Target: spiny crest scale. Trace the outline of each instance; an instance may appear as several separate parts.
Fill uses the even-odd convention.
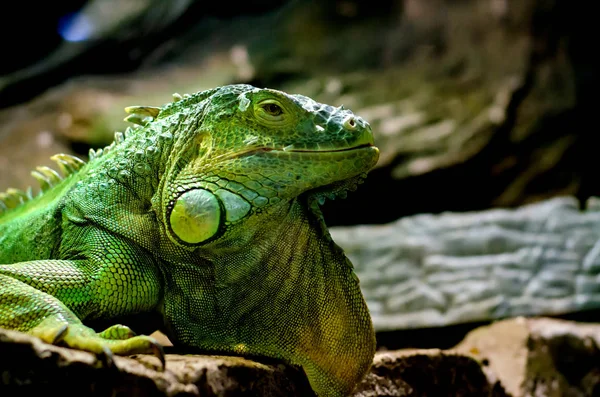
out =
[[[38,166],[35,170],[30,173],[39,182],[42,193],[48,190],[60,182],[62,178],[57,172],[48,167],[42,166]]]
[[[160,107],[144,106],[130,106],[125,108],[125,112],[129,114],[124,120],[141,126],[145,126],[155,119],[156,119],[158,115],[162,109]]]
[[[40,195],[59,183],[65,178],[74,173],[86,164],[83,160],[69,154],[59,153],[49,158],[56,162],[63,176],[51,168],[44,166],[39,166],[30,173],[38,182],[40,186]],[[8,188],[6,192],[0,192],[0,213],[18,206],[30,200],[34,197],[32,193],[32,188],[28,187],[26,191],[12,188]]]
[[[50,159],[56,162],[64,177],[66,177],[74,173],[86,164],[85,162],[77,157],[67,154],[61,153],[59,154],[53,155]]]
[[[26,201],[31,199],[31,191],[30,187],[26,192],[13,188],[10,188],[5,192],[0,192],[0,213],[9,209],[14,208]]]

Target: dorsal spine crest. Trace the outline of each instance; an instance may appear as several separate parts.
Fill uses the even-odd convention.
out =
[[[144,127],[160,117],[165,117],[185,107],[205,100],[219,89],[215,88],[190,95],[186,94],[182,95],[173,93],[173,102],[166,104],[161,107],[143,106],[131,106],[124,109],[129,115],[124,119],[139,126]],[[50,158],[57,163],[60,173],[46,166],[39,166],[30,173],[38,182],[40,186],[40,191],[37,196],[41,195],[59,183],[64,179],[80,170],[87,162],[75,156],[63,153],[59,153]],[[31,186],[26,191],[10,188],[5,192],[0,192],[0,214],[18,206],[34,198]],[[129,127],[123,132],[115,132],[113,142],[103,148],[95,149],[91,148],[88,153],[89,163],[109,152],[113,148],[122,142],[139,129]],[[167,131],[159,134],[158,140],[169,140],[173,138],[173,134]],[[153,140],[148,148],[155,151]]]

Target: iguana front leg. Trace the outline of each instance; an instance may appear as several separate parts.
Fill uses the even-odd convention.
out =
[[[53,344],[61,342],[72,348],[98,353],[104,353],[107,349],[116,354],[131,354],[155,351],[160,348],[155,340],[146,336],[135,336],[127,327],[119,325],[111,327],[102,333],[96,333],[93,329],[86,327],[72,311],[57,299],[26,284],[6,275],[0,275],[0,282],[2,286],[0,293],[0,327],[22,331],[38,337],[44,341]]]
[[[136,265],[140,261],[150,260],[140,249],[103,232],[95,232],[91,235],[105,234],[99,241],[105,243],[89,251],[89,258],[76,260],[42,260],[16,263],[9,265],[0,265],[0,327],[22,331],[39,337],[46,342],[53,343],[60,341],[67,346],[96,353],[110,352],[123,355],[154,351],[162,360],[161,348],[155,340],[147,336],[136,336],[127,326],[115,325],[100,333],[84,325],[81,320],[106,318],[151,310],[158,302],[161,290],[158,280],[158,270],[149,262],[144,262],[146,266]]]

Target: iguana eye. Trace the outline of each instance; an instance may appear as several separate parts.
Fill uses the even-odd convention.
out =
[[[273,95],[269,95],[269,97],[258,101],[254,104],[254,115],[259,123],[263,124],[265,126],[275,128],[280,128],[295,123],[297,119],[295,112],[290,110],[290,105],[285,99],[273,98]]]
[[[272,116],[278,116],[282,114],[283,113],[283,109],[278,105],[274,103],[267,103],[261,106],[265,110],[265,112]]]
[[[279,101],[272,99],[268,99],[258,103],[256,107],[255,113],[259,120],[268,125],[280,125],[291,121],[290,115],[284,111],[284,107]]]

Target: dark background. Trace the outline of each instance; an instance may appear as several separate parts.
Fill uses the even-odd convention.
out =
[[[429,123],[454,115],[444,104],[474,96],[474,108],[484,108],[512,77],[508,100],[502,106],[505,116],[503,123],[482,127],[472,138],[485,137],[464,153],[451,151],[466,143],[460,139],[446,139],[445,147],[428,148],[426,142],[409,152],[403,150],[405,136],[388,137],[377,142],[386,156],[361,189],[345,200],[326,205],[325,212],[329,225],[390,222],[402,216],[421,212],[466,211],[501,206],[512,207],[558,195],[576,195],[584,203],[587,197],[599,194],[600,186],[596,174],[598,66],[594,41],[597,35],[591,3],[563,1],[407,1],[262,1],[238,3],[187,1],[172,2],[144,1],[136,11],[118,9],[119,1],[75,1],[28,3],[14,1],[4,13],[7,22],[1,25],[3,41],[0,88],[0,106],[6,109],[1,120],[10,120],[15,109],[44,98],[44,94],[75,80],[81,88],[100,75],[108,88],[111,77],[122,80],[150,71],[159,76],[161,69],[176,64],[194,65],[239,41],[246,43],[254,75],[244,78],[233,76],[227,82],[243,82],[276,88],[298,87],[319,99],[335,102],[347,93],[368,92],[356,112],[373,102],[384,103],[411,97],[420,91],[434,91],[422,106]],[[122,17],[122,21],[81,42],[68,42],[64,38],[73,15],[85,15],[96,25]],[[70,150],[84,157],[89,147],[100,147],[110,141],[109,133],[98,141],[62,136],[60,141]],[[416,159],[446,155],[450,157],[422,172],[397,171]],[[305,88],[316,78],[324,80],[338,77],[341,87],[333,95]],[[502,59],[507,48],[526,40],[519,57],[508,51],[503,65],[495,64],[495,57]],[[479,109],[463,116],[464,120],[479,118]],[[5,128],[0,137],[25,134],[16,132]],[[54,105],[40,106],[39,113],[47,113]],[[465,43],[455,42],[462,33],[469,40]],[[457,9],[466,22],[456,20]],[[500,31],[502,44],[493,38]],[[392,118],[401,114],[400,110],[385,117]],[[425,76],[415,73],[426,69]],[[377,140],[377,122],[373,124]],[[3,181],[2,189],[12,181]]]

